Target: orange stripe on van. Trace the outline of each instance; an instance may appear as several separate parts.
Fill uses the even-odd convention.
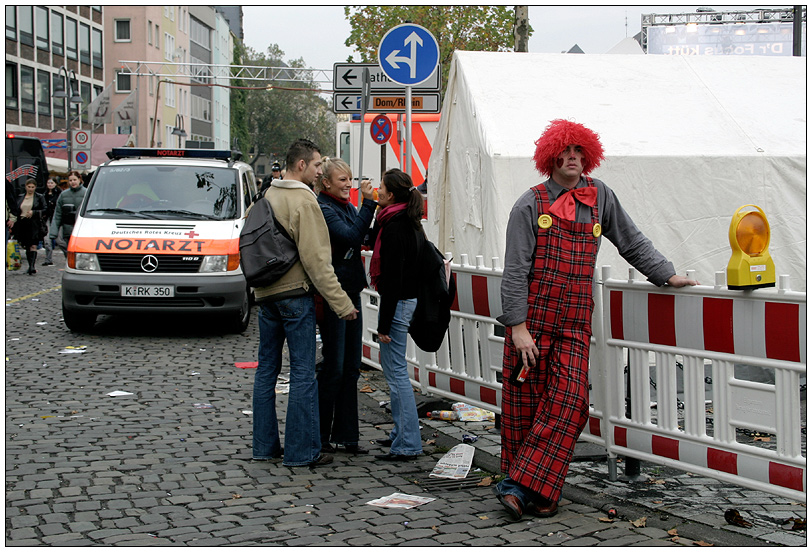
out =
[[[416,152],[427,172],[430,155],[432,152],[432,147],[428,138],[422,125],[418,124],[413,124],[412,129],[412,134],[413,154]],[[419,186],[424,180],[426,175],[421,174],[418,168],[415,165],[415,171],[412,175],[412,179],[415,186]]]
[[[171,254],[178,255],[220,255],[237,254],[239,250],[239,239],[185,239],[108,237],[85,237],[71,236],[69,250],[73,252],[92,253],[108,253],[123,254],[127,253],[165,255]]]

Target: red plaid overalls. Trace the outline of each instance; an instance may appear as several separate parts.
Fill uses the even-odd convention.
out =
[[[592,207],[592,223],[577,223],[552,216],[552,225],[545,229],[538,225],[537,240],[532,279],[529,285],[527,327],[540,352],[540,357],[525,381],[517,385],[509,382],[510,374],[521,360],[512,343],[511,329],[507,328],[504,351],[501,430],[502,450],[501,469],[512,479],[552,501],[558,502],[577,439],[588,420],[588,361],[593,307],[592,284],[597,252],[597,238],[592,232],[599,221],[597,205]],[[534,187],[539,215],[549,210],[547,188],[542,184]]]

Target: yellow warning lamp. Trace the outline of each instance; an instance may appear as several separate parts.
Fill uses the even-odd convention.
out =
[[[732,250],[732,255],[727,267],[727,283],[729,289],[743,290],[775,286],[775,265],[769,254],[768,248],[770,240],[770,227],[765,214],[761,208],[755,205],[744,205],[738,209],[732,218],[729,230],[729,240]],[[747,206],[756,209],[743,211]]]

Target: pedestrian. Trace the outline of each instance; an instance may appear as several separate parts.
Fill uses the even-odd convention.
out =
[[[271,175],[266,176],[261,185],[260,190],[260,194],[264,194],[270,185],[273,180],[277,180],[282,178],[281,173],[281,165],[277,162],[273,162],[271,170]]]
[[[300,260],[273,285],[254,289],[259,308],[258,316],[260,335],[257,371],[255,375],[253,403],[253,459],[266,460],[282,455],[275,406],[275,385],[282,366],[283,346],[286,338],[289,352],[290,382],[286,421],[283,466],[317,466],[332,463],[332,455],[321,453],[317,381],[315,376],[316,336],[315,308],[313,292],[317,289],[337,315],[345,320],[355,320],[358,312],[347,294],[343,291],[332,267],[328,229],[312,187],[315,181],[322,173],[320,152],[315,143],[300,138],[292,144],[287,153],[288,179],[274,181],[264,196],[270,203],[276,219],[296,243]]]
[[[496,496],[515,521],[521,519],[523,511],[539,517],[555,516],[575,444],[588,418],[588,366],[593,304],[593,273],[601,234],[614,244],[625,259],[657,286],[667,284],[676,288],[697,283],[676,274],[673,266],[641,232],[621,206],[613,191],[601,181],[587,176],[605,158],[598,135],[581,124],[559,119],[552,121],[536,143],[535,167],[549,179],[525,192],[513,206],[507,226],[505,262],[501,287],[503,313],[496,319],[506,327],[502,373],[501,469],[508,476],[495,487]],[[523,381],[521,375],[526,366],[530,369]]]
[[[13,183],[7,179],[6,184],[5,204],[6,210],[6,227],[5,231],[6,245],[6,268],[8,268],[8,241],[10,236],[11,230],[16,222],[20,214],[19,208],[17,205],[17,195],[15,192]]]
[[[390,391],[390,402],[394,425],[387,439],[379,439],[378,443],[392,447],[387,454],[375,455],[378,459],[394,461],[412,460],[423,452],[417,409],[405,356],[408,330],[417,302],[417,287],[419,283],[419,273],[417,265],[418,247],[422,239],[421,221],[423,210],[423,197],[413,185],[410,177],[398,169],[390,169],[384,174],[378,193],[379,210],[373,230],[374,247],[370,267],[371,282],[380,295],[377,336],[380,347],[380,363]]]
[[[75,222],[77,213],[80,208],[85,195],[86,189],[82,184],[82,178],[80,173],[74,170],[69,173],[68,178],[68,183],[69,187],[61,193],[57,199],[50,228],[49,237],[56,240],[56,244],[67,257],[67,247]]]
[[[321,439],[323,452],[335,452],[336,448],[331,443],[351,454],[367,454],[368,450],[359,445],[359,430],[357,382],[360,376],[363,326],[361,317],[348,321],[341,319],[331,309],[323,309],[323,319],[319,324],[322,341],[323,362],[317,366]],[[372,222],[377,204],[373,198],[373,189],[370,180],[362,180],[359,187],[364,200],[359,210],[351,203],[352,175],[351,169],[342,159],[325,157],[321,160],[323,174],[316,186],[318,201],[327,225],[332,252],[332,264],[339,282],[357,310],[361,311],[361,292],[367,284],[361,253],[362,244]]]
[[[44,194],[47,206],[46,211],[45,218],[46,230],[50,226],[54,213],[57,201],[61,191],[53,178],[49,178],[46,183],[46,190]],[[42,266],[49,266],[54,264],[52,258],[53,249],[57,241],[49,237],[47,230],[42,237],[45,250],[46,256]]]
[[[28,266],[27,275],[33,275],[37,273],[36,264],[38,243],[43,235],[43,220],[47,207],[46,201],[42,194],[36,192],[37,182],[34,178],[28,178],[25,184],[25,193],[19,195],[16,202],[20,215],[11,229],[15,238],[25,250]]]

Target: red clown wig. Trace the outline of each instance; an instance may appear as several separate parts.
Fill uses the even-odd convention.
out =
[[[557,119],[552,121],[535,143],[536,147],[534,158],[536,169],[542,174],[551,178],[558,155],[571,144],[579,145],[584,155],[584,165],[583,174],[586,175],[599,166],[601,161],[604,160],[603,149],[598,134],[580,124],[561,119]]]

